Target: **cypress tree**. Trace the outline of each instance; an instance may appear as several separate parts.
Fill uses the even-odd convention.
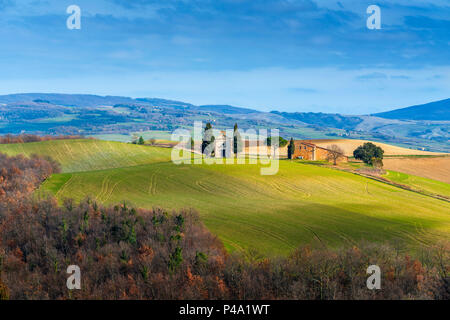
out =
[[[238,153],[242,152],[243,146],[243,142],[239,132],[237,123],[236,122],[234,126],[233,141],[233,151],[236,157],[237,157]]]
[[[292,159],[293,156],[295,151],[295,146],[293,138],[291,138],[288,146],[288,158],[291,159]]]
[[[212,144],[214,147],[215,142],[215,138],[212,131],[212,125],[208,122],[205,127],[203,136],[202,141],[202,153],[205,154],[205,151],[208,146]],[[214,156],[214,150],[212,150],[210,155],[206,155],[209,156]]]

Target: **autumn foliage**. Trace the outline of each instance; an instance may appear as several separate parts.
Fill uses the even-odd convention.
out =
[[[83,136],[75,135],[65,135],[49,136],[51,135],[45,136],[41,136],[29,134],[24,134],[16,135],[6,134],[8,135],[0,136],[0,144],[6,144],[23,143],[36,142],[54,140],[80,139],[84,138]]]
[[[13,208],[12,203],[19,204],[25,196],[27,199],[33,191],[48,177],[52,174],[60,171],[60,165],[51,159],[51,158],[34,155],[29,158],[27,158],[21,155],[14,157],[9,157],[1,153],[0,154],[0,209],[6,210],[12,208]]]
[[[61,206],[53,198],[37,199],[30,194],[57,166],[48,159],[1,156],[4,195],[0,197],[0,299],[449,299],[449,246],[445,244],[428,249],[417,260],[385,245],[365,244],[339,250],[300,248],[285,258],[266,258],[250,250],[247,254],[228,254],[220,241],[204,227],[195,211],[189,209],[171,212],[156,208],[152,210],[137,209],[125,203],[107,208],[88,198],[78,204],[68,198]],[[382,269],[382,290],[368,290],[366,268],[375,263]],[[78,265],[81,270],[81,290],[67,290],[66,283],[68,276],[66,270],[69,265]]]

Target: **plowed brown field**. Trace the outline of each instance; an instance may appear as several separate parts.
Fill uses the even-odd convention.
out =
[[[390,170],[401,172],[408,174],[419,176],[444,182],[446,183],[450,183],[450,157],[432,157],[428,158],[387,158],[383,160],[385,169]]]
[[[381,147],[385,151],[384,155],[440,155],[437,153],[417,150],[405,148],[400,147],[382,143],[363,140],[341,139],[318,139],[314,140],[306,140],[317,145],[321,147],[327,148],[329,146],[334,144],[339,146],[344,152],[348,156],[353,156],[353,152],[358,146],[362,145],[366,142],[371,142]]]

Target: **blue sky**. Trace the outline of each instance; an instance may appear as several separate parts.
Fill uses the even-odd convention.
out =
[[[348,114],[366,114],[450,97],[450,0],[393,0],[389,1],[341,0],[159,0],[0,0],[0,94],[31,92],[83,93],[176,99],[197,104],[229,104],[265,110],[336,112]],[[66,8],[74,3],[82,9],[82,30],[66,29]],[[367,7],[373,4],[381,7],[382,30],[370,30],[366,28]]]

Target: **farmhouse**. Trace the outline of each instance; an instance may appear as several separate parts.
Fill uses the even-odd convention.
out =
[[[320,147],[309,140],[294,140],[295,150],[294,149],[293,159],[309,160],[314,161],[330,161],[330,153],[337,152],[324,147]],[[225,131],[221,131],[215,135],[215,156],[220,157],[229,158],[234,156],[233,147],[233,138],[227,136]],[[271,155],[271,146],[266,146],[265,141],[250,141],[246,139],[243,142],[243,153],[252,156],[257,156],[262,152],[263,155]],[[279,148],[279,157],[287,157],[287,146]],[[346,155],[338,153],[337,162],[348,162],[348,158]]]
[[[293,156],[293,159],[299,159],[317,161],[323,160],[327,160],[329,156],[330,150],[326,148],[320,147],[310,142],[303,140],[294,141],[295,148]],[[338,162],[348,162],[348,157],[343,154],[338,158]]]

